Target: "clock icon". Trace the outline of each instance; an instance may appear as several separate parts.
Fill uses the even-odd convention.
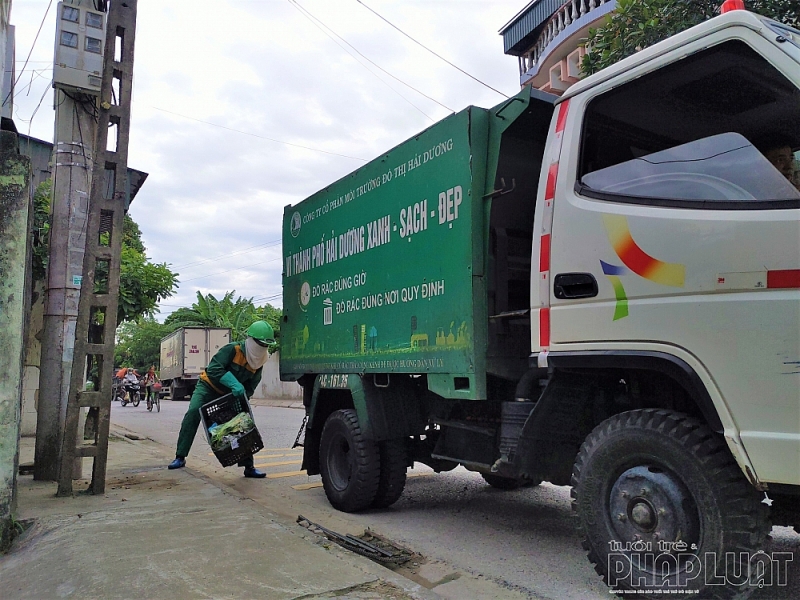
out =
[[[301,307],[305,308],[308,304],[311,298],[311,290],[309,282],[303,282],[299,294],[299,300]]]

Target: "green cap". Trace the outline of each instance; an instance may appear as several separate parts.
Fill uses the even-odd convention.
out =
[[[250,325],[246,332],[247,336],[250,337],[263,344],[275,344],[273,328],[265,321],[259,320]]]

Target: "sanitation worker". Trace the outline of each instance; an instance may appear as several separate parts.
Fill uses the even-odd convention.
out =
[[[266,321],[256,321],[247,329],[245,341],[230,343],[222,347],[213,357],[207,367],[201,374],[182,422],[177,444],[176,457],[169,465],[168,469],[176,469],[184,467],[186,463],[185,459],[189,452],[201,420],[199,407],[226,394],[231,393],[237,398],[246,399],[252,395],[261,378],[262,368],[268,357],[268,346],[274,343],[274,333],[272,328]],[[267,475],[255,468],[253,462],[253,456],[241,460],[238,465],[244,468],[244,477],[262,478]]]

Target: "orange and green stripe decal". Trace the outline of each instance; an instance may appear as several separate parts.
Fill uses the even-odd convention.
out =
[[[681,264],[664,262],[649,255],[639,246],[633,238],[629,228],[627,218],[623,215],[611,215],[605,214],[603,218],[612,247],[625,266],[635,273],[646,279],[662,285],[677,287],[683,287],[685,280],[685,266]]]

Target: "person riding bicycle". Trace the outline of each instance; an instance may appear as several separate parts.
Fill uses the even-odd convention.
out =
[[[155,397],[159,393],[154,389],[154,385],[160,381],[155,371],[155,365],[151,365],[151,366],[145,375],[143,381],[146,391],[145,395],[147,406],[151,407]]]

